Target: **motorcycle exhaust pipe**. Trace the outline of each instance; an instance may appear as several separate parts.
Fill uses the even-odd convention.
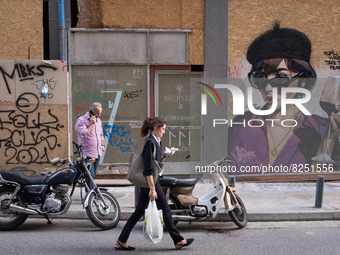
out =
[[[35,215],[39,214],[38,212],[31,209],[26,208],[13,204],[12,203],[9,207],[10,210],[17,212],[28,214]]]
[[[176,221],[191,221],[201,219],[196,217],[191,216],[179,215],[172,215],[173,220]]]

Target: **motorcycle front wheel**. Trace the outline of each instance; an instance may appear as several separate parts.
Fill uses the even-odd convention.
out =
[[[105,201],[106,207],[100,197],[94,192],[90,194],[88,205],[86,209],[87,214],[91,222],[96,226],[102,229],[106,230],[110,229],[115,228],[118,223],[120,219],[121,212],[120,211],[120,207],[115,197],[110,193],[106,191],[101,191],[102,196]]]
[[[241,199],[238,195],[234,193],[235,196],[241,208],[239,208],[235,207],[234,210],[228,212],[230,217],[236,225],[240,228],[242,228],[246,226],[248,221],[246,208],[245,207]],[[231,203],[234,205],[237,203],[231,198]]]
[[[15,188],[13,187],[8,187],[4,186],[6,187],[0,187],[0,230],[11,230],[16,228],[22,224],[24,223],[28,216],[28,214],[25,214],[11,211],[9,208],[9,204],[8,203],[12,194],[15,190]],[[20,193],[18,193],[12,202],[16,205],[23,206],[23,208],[26,201],[26,200],[24,196]]]

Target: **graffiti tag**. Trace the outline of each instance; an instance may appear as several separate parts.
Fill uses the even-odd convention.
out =
[[[118,147],[121,151],[122,152],[132,152],[137,146],[133,144],[133,143],[130,130],[125,130],[125,126],[121,126],[109,125],[105,124],[103,127],[104,132],[103,132],[105,137],[108,137],[110,145]]]
[[[128,92],[124,91],[123,93],[123,96],[128,99],[132,101],[134,101],[142,95],[143,90],[137,90]]]
[[[7,73],[0,65],[0,72],[7,89],[8,93],[11,94],[11,90],[8,81],[8,79],[13,80],[16,74],[19,78],[19,81],[32,80],[35,78],[33,77],[39,76],[39,77],[44,75],[44,69],[49,68],[47,69],[57,70],[57,68],[52,66],[43,64],[36,66],[31,65],[27,64],[26,65],[22,64],[15,64],[11,73]]]
[[[336,51],[332,50],[330,51],[326,51],[325,50],[324,55],[328,57],[328,60],[325,60],[326,65],[330,67],[330,70],[335,70],[340,69],[340,51]]]
[[[49,155],[55,148],[60,147],[60,146],[56,132],[65,127],[60,124],[56,115],[49,109],[42,119],[42,113],[38,111],[39,105],[39,100],[37,96],[32,93],[24,93],[19,96],[16,102],[16,109],[12,110],[0,110],[0,148],[5,148],[4,153],[6,164],[29,164],[34,163],[41,164],[50,162]]]

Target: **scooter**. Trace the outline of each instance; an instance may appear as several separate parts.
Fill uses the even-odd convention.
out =
[[[212,174],[215,180],[214,182],[214,186],[210,191],[198,198],[194,197],[192,193],[197,182],[197,178],[183,179],[179,179],[167,176],[162,176],[159,180],[163,190],[166,196],[173,215],[173,219],[176,225],[180,221],[193,221],[202,220],[210,218],[216,218],[223,204],[225,205],[225,209],[234,223],[240,228],[246,227],[248,221],[246,209],[240,197],[235,193],[236,189],[228,184],[228,182],[223,173],[217,171]],[[212,163],[211,166],[215,166],[215,169],[221,169],[216,166],[220,166],[226,163],[226,158]]]

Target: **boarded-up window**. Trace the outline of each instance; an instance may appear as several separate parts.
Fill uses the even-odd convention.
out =
[[[92,102],[100,102],[103,106],[103,111],[101,117],[104,131],[106,150],[101,159],[102,163],[111,163],[128,162],[131,152],[140,151],[143,144],[144,139],[139,136],[140,129],[142,122],[147,116],[147,102],[148,98],[147,83],[147,72],[145,66],[72,66],[72,102],[73,114],[72,118],[73,128],[73,138],[76,142],[77,137],[74,131],[74,126],[78,117],[83,115],[88,111]]]
[[[155,97],[156,107],[156,115],[163,117],[167,123],[167,131],[162,140],[163,147],[174,147],[179,149],[168,161],[178,162],[191,161],[196,161],[200,159],[201,128],[200,125],[200,104],[199,90],[195,91],[197,84],[191,84],[192,79],[195,78],[199,80],[201,74],[194,74],[184,71],[160,71],[156,73],[156,93]]]

